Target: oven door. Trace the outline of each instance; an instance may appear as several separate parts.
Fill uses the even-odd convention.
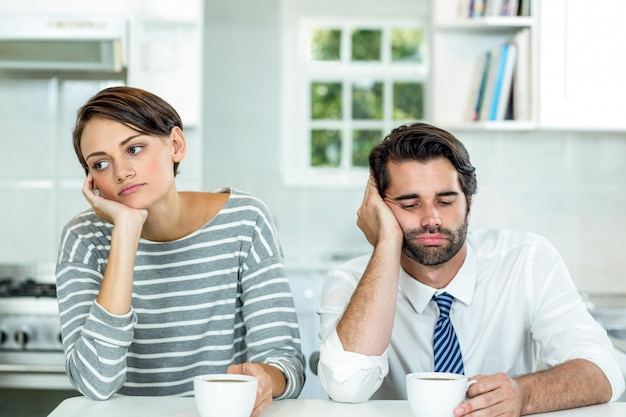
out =
[[[66,398],[81,395],[78,391],[74,390],[67,377],[63,365],[49,365],[15,364],[0,363],[0,415],[4,416],[27,417],[41,417],[50,414],[55,407]],[[48,354],[31,352],[25,354],[42,357]]]

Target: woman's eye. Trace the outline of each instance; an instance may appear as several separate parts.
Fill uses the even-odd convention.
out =
[[[93,164],[93,168],[98,171],[100,171],[106,168],[109,164],[109,162],[107,161],[97,161],[97,162]]]
[[[129,146],[128,153],[131,154],[136,154],[140,152],[143,148],[143,146],[139,145],[134,145],[130,147]]]

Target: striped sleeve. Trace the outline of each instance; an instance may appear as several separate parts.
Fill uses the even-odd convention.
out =
[[[242,288],[243,316],[247,331],[246,342],[248,349],[248,361],[266,363],[277,367],[283,372],[287,381],[286,389],[278,399],[287,398],[297,398],[304,384],[304,358],[301,352],[301,343],[296,313],[292,295],[282,262],[282,250],[279,243],[276,230],[268,210],[262,202],[256,201],[252,209],[256,214],[255,225],[249,250],[244,260],[241,284]]]

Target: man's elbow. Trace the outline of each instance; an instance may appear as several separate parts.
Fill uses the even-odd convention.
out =
[[[345,403],[360,403],[368,401],[371,397],[371,393],[364,392],[360,387],[345,383],[342,384],[335,381],[328,383],[322,382],[322,385],[329,396],[333,401]]]
[[[320,382],[322,386],[328,395],[333,401],[345,403],[360,403],[368,401],[373,394],[374,391],[370,390],[367,383],[355,383],[355,381],[350,379],[340,381],[333,376],[332,372],[321,363],[318,367],[318,374]],[[380,382],[377,387],[380,386]]]

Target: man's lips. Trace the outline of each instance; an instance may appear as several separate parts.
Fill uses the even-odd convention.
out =
[[[418,236],[415,240],[419,243],[423,245],[430,246],[440,245],[445,243],[447,239],[444,235],[437,233],[432,234],[426,234]]]
[[[121,196],[125,196],[133,193],[140,189],[144,184],[132,184],[125,187],[120,191],[119,195]]]

